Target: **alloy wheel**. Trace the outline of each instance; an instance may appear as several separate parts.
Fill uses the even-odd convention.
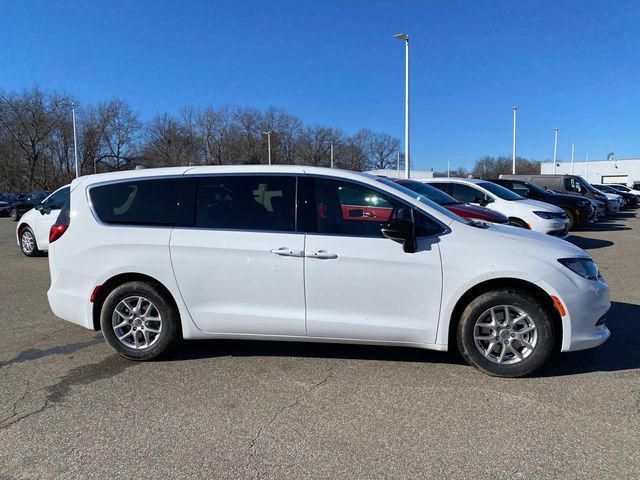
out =
[[[21,235],[21,247],[24,253],[29,255],[33,253],[35,248],[35,240],[31,231],[25,230]]]
[[[146,298],[141,296],[130,296],[120,301],[116,306],[112,315],[112,327],[116,337],[121,343],[130,348],[138,350],[149,348],[160,338],[160,334],[162,330],[162,318],[160,312],[153,302]]]
[[[502,364],[515,364],[522,361],[532,354],[535,349],[538,338],[537,328],[534,321],[528,313],[513,305],[499,305],[488,309],[476,320],[473,333],[476,347],[481,354],[493,363]]]

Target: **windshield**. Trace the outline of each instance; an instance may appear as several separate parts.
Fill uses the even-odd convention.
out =
[[[501,186],[494,183],[488,182],[481,182],[476,184],[502,199],[510,201],[523,200],[523,197]]]
[[[378,177],[377,180],[382,183],[406,194],[443,214],[452,219],[460,221],[464,223],[471,223],[466,219],[462,218],[436,203],[425,196],[418,193],[406,187],[387,178]]]
[[[440,205],[451,205],[461,203],[454,198],[436,188],[421,182],[413,180],[398,180],[393,183],[399,184],[415,192]]]

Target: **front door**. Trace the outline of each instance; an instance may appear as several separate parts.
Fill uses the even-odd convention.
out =
[[[174,228],[170,243],[171,256],[176,279],[185,303],[197,327],[205,332],[227,334],[258,334],[302,336],[306,335],[305,318],[303,264],[304,234],[296,231],[295,206],[296,198],[296,180],[295,176],[222,175],[198,178],[197,187],[194,227]]]
[[[380,226],[393,218],[409,218],[412,209],[383,192],[365,185],[339,179],[317,178],[307,182],[308,188],[315,191],[307,219],[308,231],[305,248],[305,284],[308,335],[312,337],[402,342],[434,343],[437,326],[442,286],[441,263],[437,237],[420,238],[417,253],[405,253],[400,244],[381,236]]]

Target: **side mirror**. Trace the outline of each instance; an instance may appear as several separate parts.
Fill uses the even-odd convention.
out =
[[[417,246],[414,223],[412,221],[405,219],[391,221],[391,222],[381,225],[381,232],[383,236],[387,238],[402,244],[405,253],[415,253],[417,250]]]
[[[40,203],[37,203],[34,208],[38,211],[43,215],[46,213],[44,204]]]

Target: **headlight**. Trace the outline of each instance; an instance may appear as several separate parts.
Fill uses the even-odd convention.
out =
[[[540,211],[534,211],[533,213],[540,217],[544,219],[550,219],[555,218],[558,216],[555,214],[550,212]]]
[[[599,280],[601,276],[597,266],[593,260],[589,258],[579,257],[577,258],[563,258],[557,260],[563,265],[582,277],[591,280]]]

